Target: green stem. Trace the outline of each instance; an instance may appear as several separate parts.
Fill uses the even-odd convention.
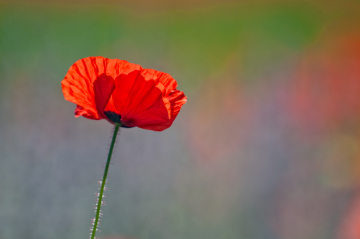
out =
[[[93,228],[91,236],[91,239],[94,239],[98,224],[103,195],[106,181],[109,167],[113,150],[117,135],[120,125],[120,123],[115,123],[115,126],[113,135],[111,143],[107,160],[103,177],[102,181],[97,205],[96,214]]]

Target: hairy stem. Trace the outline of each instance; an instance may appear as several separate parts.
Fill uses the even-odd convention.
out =
[[[96,234],[99,219],[101,206],[102,204],[102,200],[105,186],[108,172],[109,167],[114,146],[116,139],[118,131],[119,131],[120,123],[115,123],[115,126],[113,135],[111,143],[107,160],[103,177],[101,184],[101,186],[98,201],[97,203],[96,214],[93,224],[93,228],[91,236],[91,239],[94,239],[95,237],[95,232]]]

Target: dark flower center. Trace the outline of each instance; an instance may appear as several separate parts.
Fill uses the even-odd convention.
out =
[[[114,112],[110,111],[104,111],[104,113],[110,121],[114,122],[115,123],[120,123],[121,127],[127,128],[131,128],[135,126],[128,126],[121,121],[121,115],[118,114]]]

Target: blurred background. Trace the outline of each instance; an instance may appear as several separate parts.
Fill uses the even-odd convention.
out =
[[[64,100],[60,83],[70,66],[81,57],[98,56],[121,59],[172,74],[188,98],[172,127],[160,133],[137,128],[121,130],[110,167],[101,230],[96,236],[111,239],[348,239],[360,239],[360,0],[312,1],[281,0],[254,1],[208,0],[62,1],[0,1],[0,239],[66,239],[87,238],[98,191],[98,182],[102,176],[113,128],[108,122],[74,118],[75,105]]]

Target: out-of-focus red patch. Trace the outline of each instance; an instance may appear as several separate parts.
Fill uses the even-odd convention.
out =
[[[334,37],[326,40],[321,45],[314,48],[307,52],[301,60],[295,73],[294,80],[289,90],[290,99],[289,104],[292,119],[298,124],[301,129],[309,130],[311,132],[320,133],[326,131],[348,124],[353,124],[360,121],[360,36],[346,35],[348,36]]]
[[[359,239],[360,237],[360,194],[358,194],[351,203],[346,214],[341,222],[338,232],[337,238],[340,239]]]

